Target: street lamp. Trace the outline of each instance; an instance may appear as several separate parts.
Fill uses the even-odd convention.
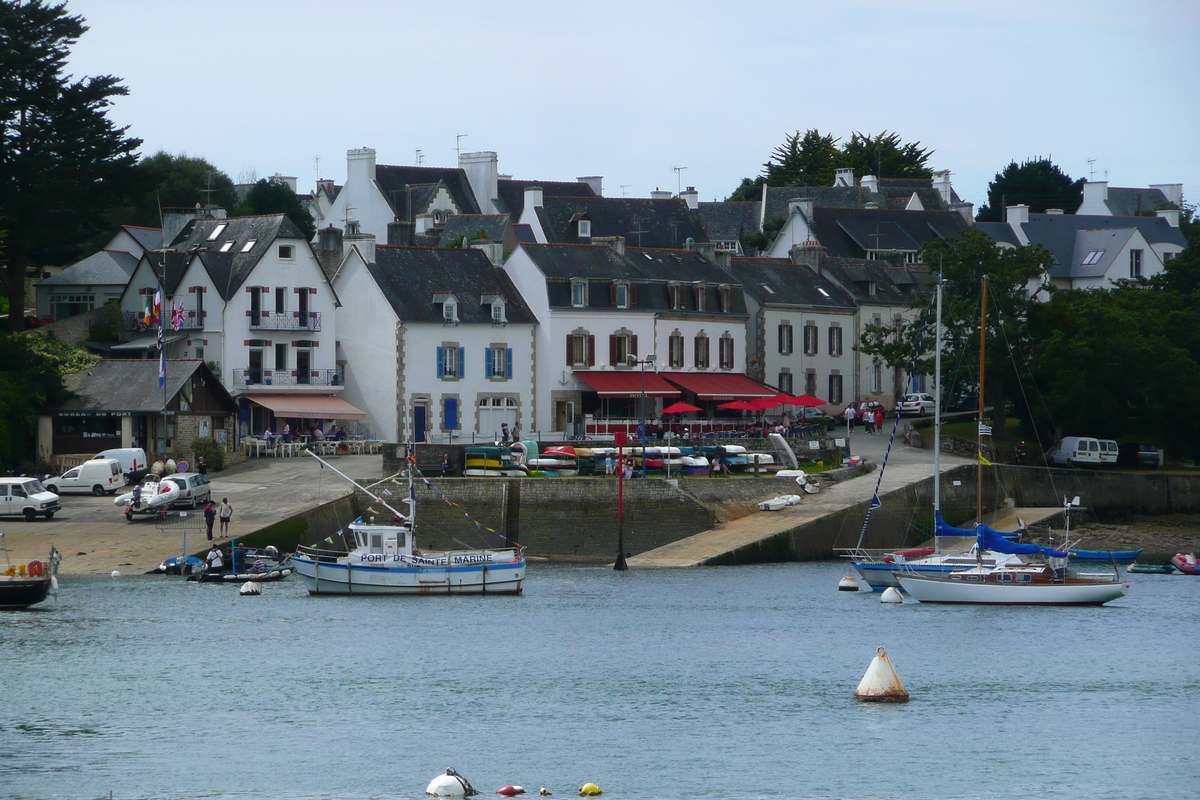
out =
[[[646,400],[645,377],[645,368],[648,364],[653,369],[655,365],[655,354],[648,354],[644,360],[639,360],[632,354],[627,356],[627,363],[633,366],[641,366],[640,424],[639,433],[642,450],[642,477],[646,478],[647,473],[645,440],[646,424],[645,404]]]

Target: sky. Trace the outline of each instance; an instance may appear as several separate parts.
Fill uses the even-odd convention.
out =
[[[460,151],[496,151],[501,174],[546,182],[600,174],[607,196],[647,196],[651,190],[695,186],[702,200],[723,200],[744,177],[758,175],[774,148],[793,132],[814,128],[841,138],[887,130],[934,150],[929,167],[948,170],[961,197],[982,206],[989,181],[1010,162],[1048,156],[1073,178],[1092,177],[1120,187],[1183,182],[1185,199],[1200,197],[1200,162],[1196,150],[1200,119],[1200,3],[1193,0],[1087,0],[756,2],[410,2],[406,0],[204,0],[67,0],[68,11],[84,16],[90,29],[74,47],[67,69],[73,76],[115,74],[130,91],[110,109],[111,118],[144,143],[141,150],[204,157],[235,180],[288,174],[306,192],[318,177],[345,181],[347,149],[373,147],[379,164],[414,164],[454,166]]]

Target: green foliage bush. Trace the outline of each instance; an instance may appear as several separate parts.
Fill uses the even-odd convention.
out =
[[[197,464],[200,457],[204,458],[209,469],[220,471],[224,469],[225,448],[212,438],[201,438],[193,441],[193,451]]]

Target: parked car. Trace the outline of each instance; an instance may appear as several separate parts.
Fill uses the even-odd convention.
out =
[[[931,394],[925,393],[906,394],[901,400],[898,413],[903,416],[908,415],[925,416],[934,412],[936,403],[934,398]]]
[[[958,399],[946,405],[946,411],[953,412],[966,412],[978,410],[979,400],[977,393],[972,392],[961,395]]]
[[[117,459],[90,459],[89,460],[57,477],[46,479],[45,488],[55,494],[76,492],[91,493],[97,496],[116,491],[126,485],[121,463]]]
[[[195,473],[177,473],[163,478],[176,484],[180,489],[179,499],[171,503],[171,507],[186,507],[194,509],[211,501],[211,486],[206,476]]]
[[[1118,452],[1118,464],[1130,466],[1145,466],[1157,468],[1161,462],[1159,450],[1153,444],[1142,442],[1127,442],[1119,445]]]
[[[58,495],[48,492],[38,478],[14,477],[12,478],[0,478],[0,516],[23,516],[26,521],[33,521],[39,514],[50,520],[61,507]]]
[[[94,455],[93,460],[111,458],[116,459],[121,463],[127,483],[132,485],[140,482],[146,475],[149,467],[144,449],[140,448],[113,448]]]
[[[827,429],[831,429],[835,423],[835,419],[821,409],[816,407],[800,407],[795,414],[796,420],[798,425],[810,425],[819,424],[824,425]]]
[[[1086,437],[1069,436],[1063,438],[1058,448],[1052,455],[1052,464],[1063,466],[1100,466],[1102,462],[1100,455],[1100,441],[1094,438]]]

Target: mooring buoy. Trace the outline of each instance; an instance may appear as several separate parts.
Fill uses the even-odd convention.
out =
[[[902,604],[904,601],[903,596],[899,590],[895,587],[888,587],[882,594],[880,599],[881,603],[896,604]]]
[[[871,702],[903,703],[909,700],[910,696],[890,661],[883,646],[879,646],[876,654],[855,691],[855,698],[862,701]]]
[[[838,586],[838,591],[859,591],[860,588],[858,579],[853,575],[848,574],[840,579]]]

